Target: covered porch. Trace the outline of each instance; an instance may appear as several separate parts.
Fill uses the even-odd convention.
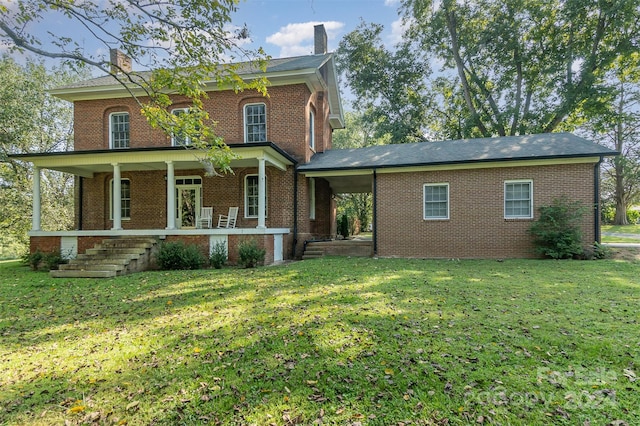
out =
[[[242,177],[214,178],[206,177],[207,165],[202,151],[181,147],[172,147],[114,150],[84,151],[22,155],[20,159],[34,164],[32,228],[30,232],[32,250],[54,248],[58,240],[60,252],[72,255],[85,250],[101,239],[130,236],[146,236],[164,240],[193,241],[209,253],[214,243],[224,241],[230,253],[235,241],[252,237],[270,251],[266,257],[272,263],[285,259],[286,236],[290,233],[289,224],[273,218],[271,227],[267,222],[267,174],[282,176],[292,172],[295,160],[270,142],[264,143],[230,145],[236,157],[230,166],[235,170],[243,170],[251,179],[251,206],[244,205],[246,188]],[[76,229],[52,232],[41,229],[41,209],[40,172],[43,168],[76,175]],[[242,219],[237,227],[217,229],[218,215],[227,214],[229,207],[240,207]],[[199,220],[202,208],[216,204],[210,225],[200,226]],[[129,181],[133,189],[129,195]]]

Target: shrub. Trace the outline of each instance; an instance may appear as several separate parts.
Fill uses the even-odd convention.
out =
[[[161,245],[158,252],[157,257],[158,264],[161,269],[168,270],[195,269],[201,268],[205,264],[206,259],[196,245],[191,244],[187,245],[181,242],[168,242]]]
[[[263,264],[266,254],[266,250],[259,248],[255,240],[241,242],[239,246],[239,265],[243,266],[246,268],[252,268],[259,264]]]
[[[337,227],[338,229],[337,231],[339,235],[346,239],[349,235],[349,218],[347,214],[346,213],[341,215],[338,219]]]
[[[227,260],[227,254],[226,243],[219,241],[214,244],[210,257],[210,262],[212,266],[216,269],[221,269],[225,264]]]
[[[557,259],[571,258],[582,253],[580,222],[585,212],[585,208],[581,203],[574,201],[570,201],[565,197],[553,199],[551,206],[543,206],[538,209],[539,213],[539,217],[530,228],[529,231],[534,237],[534,243],[536,246],[536,252],[545,256]]]
[[[628,211],[627,209],[627,216],[629,224],[639,224],[640,222],[640,210],[633,209],[629,209]]]
[[[33,271],[42,270],[48,271],[51,270],[57,270],[60,264],[63,264],[67,262],[62,256],[60,252],[55,250],[50,252],[42,252],[38,250],[33,253],[28,253],[22,257],[23,263],[28,264]]]

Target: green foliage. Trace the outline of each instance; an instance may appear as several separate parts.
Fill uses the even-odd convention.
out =
[[[171,2],[137,2],[133,5],[125,0],[104,2],[95,0],[52,2],[45,0],[15,0],[12,7],[2,11],[0,22],[0,37],[11,50],[28,51],[40,56],[64,60],[76,67],[87,65],[112,76],[138,103],[142,112],[152,126],[162,129],[167,135],[179,134],[192,140],[192,146],[201,150],[202,160],[210,166],[209,173],[227,172],[233,155],[213,130],[215,125],[202,108],[202,101],[206,96],[204,82],[212,82],[214,87],[226,86],[234,90],[255,89],[265,96],[267,80],[260,76],[250,81],[243,80],[238,74],[237,66],[220,65],[229,59],[246,58],[256,70],[265,70],[267,57],[261,49],[250,51],[243,47],[244,41],[249,38],[249,30],[245,27],[231,30],[231,19],[237,8],[238,0],[198,0]],[[108,56],[110,48],[117,48],[152,72],[127,71],[123,66],[113,70]],[[167,93],[173,93],[190,100],[192,112],[177,122],[170,109],[171,101]],[[58,21],[55,29],[42,33],[30,30],[51,16],[57,16]],[[89,39],[98,44],[104,55],[87,55],[84,41]],[[72,28],[74,37],[68,37],[67,28]]]
[[[257,242],[254,240],[250,240],[246,241],[242,241],[239,245],[239,265],[248,268],[253,268],[264,263],[265,258],[266,254],[266,249],[262,248],[259,248]]]
[[[212,251],[210,257],[210,264],[216,269],[220,269],[226,264],[227,260],[227,251],[226,244],[221,241],[217,241],[213,246]]]
[[[627,216],[629,224],[640,224],[640,210],[633,209],[629,209],[628,211],[627,209]]]
[[[206,263],[206,259],[197,246],[193,244],[185,244],[179,241],[177,242],[168,242],[161,244],[157,254],[157,259],[159,267],[164,270],[180,270],[199,269]]]
[[[43,252],[38,250],[33,253],[27,253],[22,258],[22,262],[30,267],[34,271],[42,270],[47,271],[58,269],[59,265],[66,263],[66,260],[64,259],[59,251]]]
[[[337,217],[337,228],[338,235],[340,235],[344,238],[346,239],[350,234],[350,219],[348,213],[344,213]]]
[[[538,209],[539,213],[539,217],[530,228],[529,232],[533,235],[537,253],[556,259],[562,259],[571,258],[582,253],[581,234],[580,223],[585,213],[586,209],[580,202],[568,200],[565,196],[553,200],[552,204],[548,206],[542,206]]]

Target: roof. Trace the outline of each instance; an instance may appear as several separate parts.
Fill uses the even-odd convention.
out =
[[[314,155],[309,163],[299,166],[298,170],[302,172],[319,171],[334,171],[440,165],[468,163],[566,158],[613,156],[619,153],[570,133],[548,133],[523,136],[515,136],[401,144],[383,145],[354,149],[333,149]]]
[[[271,59],[267,62],[266,73],[259,69],[254,62],[242,62],[227,65],[236,67],[235,73],[246,80],[251,80],[258,77],[266,76],[271,86],[298,84],[306,84],[310,91],[328,91],[329,121],[333,129],[344,128],[344,118],[333,53]],[[50,90],[51,95],[73,102],[84,100],[123,98],[132,96],[115,77],[108,75],[78,82]],[[142,80],[150,77],[151,71],[133,72],[130,78]],[[216,81],[204,81],[205,90],[210,91],[221,90]],[[133,92],[144,95],[140,88],[133,84],[132,88]]]

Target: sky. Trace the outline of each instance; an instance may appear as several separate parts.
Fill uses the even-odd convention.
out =
[[[271,57],[283,57],[313,54],[313,27],[320,23],[324,23],[328,36],[328,51],[335,51],[341,39],[357,27],[362,20],[369,23],[376,23],[384,25],[383,41],[390,46],[398,42],[401,36],[401,23],[398,14],[399,0],[241,0],[232,22],[239,26],[246,24],[253,42],[252,47],[261,46]]]

